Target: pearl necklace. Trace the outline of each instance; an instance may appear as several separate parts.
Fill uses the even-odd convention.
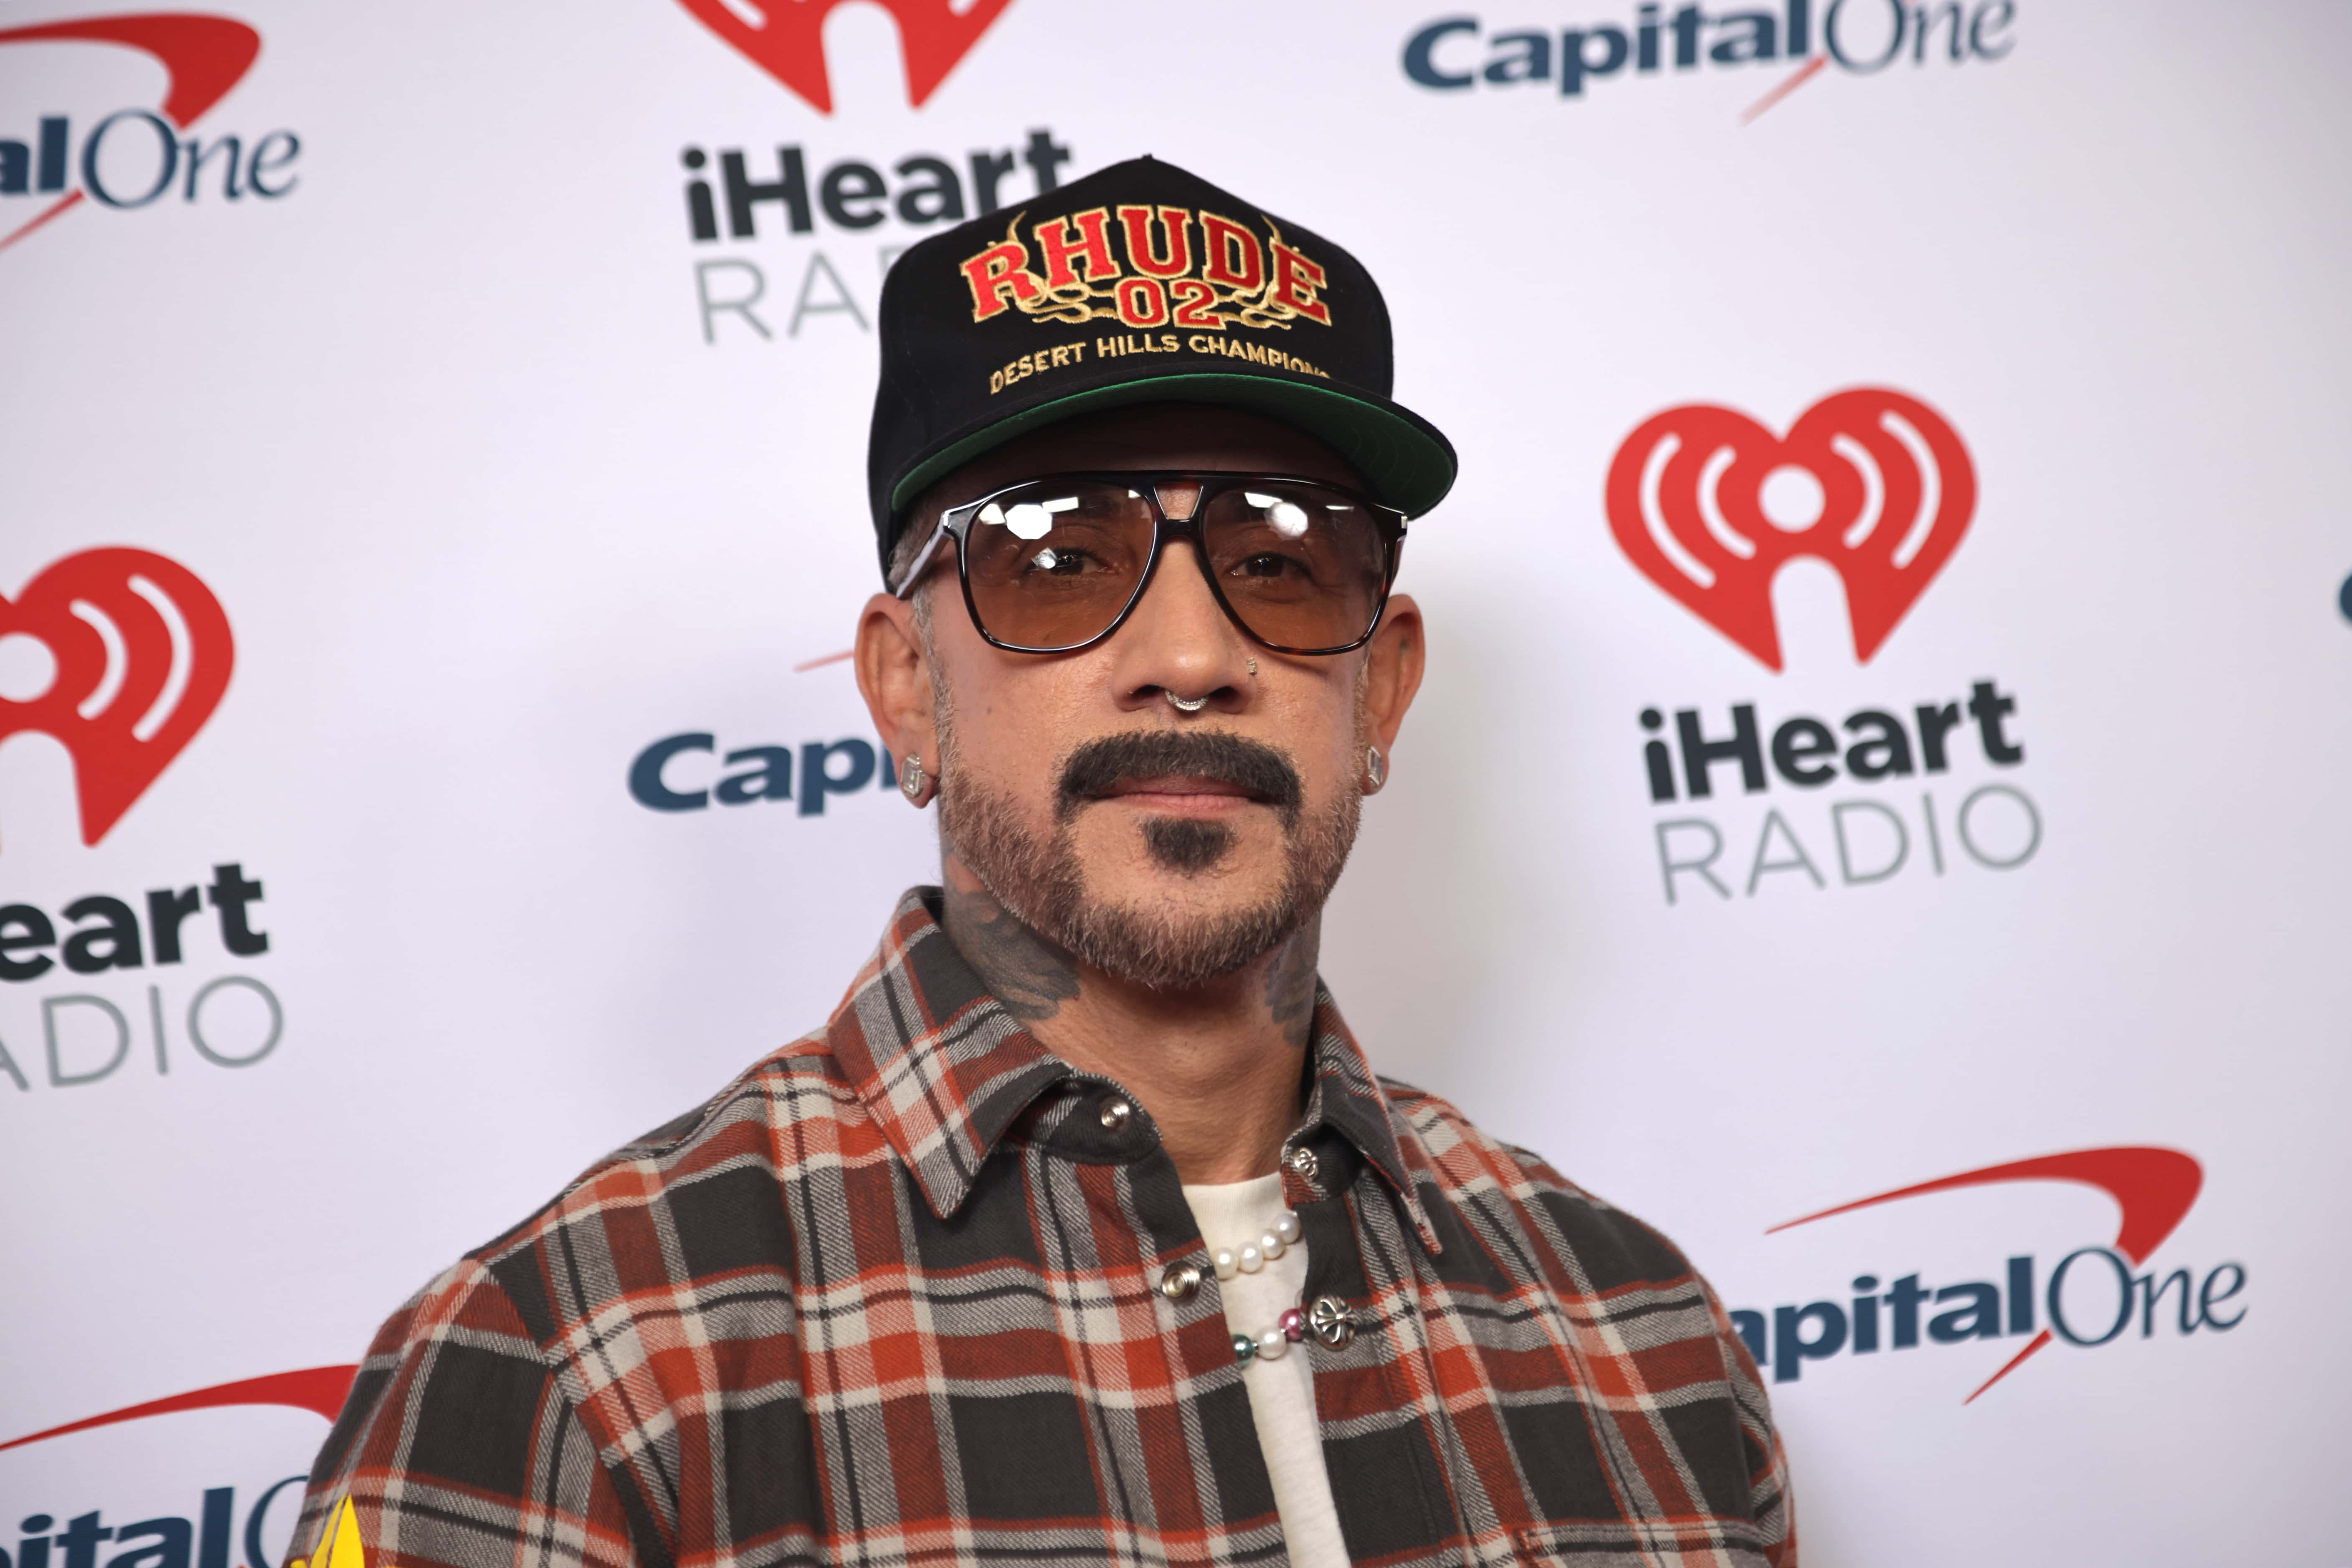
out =
[[[1255,1240],[1236,1248],[1218,1247],[1212,1250],[1212,1260],[1220,1280],[1233,1279],[1236,1274],[1256,1274],[1267,1262],[1281,1258],[1289,1247],[1297,1243],[1302,1230],[1296,1214],[1286,1210]],[[1303,1310],[1294,1307],[1283,1312],[1275,1326],[1257,1333],[1234,1333],[1232,1342],[1237,1361],[1244,1365],[1261,1358],[1270,1361],[1283,1358],[1291,1344],[1303,1342],[1308,1328]]]

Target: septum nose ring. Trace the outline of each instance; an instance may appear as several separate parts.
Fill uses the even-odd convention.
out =
[[[1201,711],[1209,699],[1205,696],[1191,699],[1181,698],[1171,689],[1163,688],[1163,694],[1171,706],[1181,711],[1188,713]]]

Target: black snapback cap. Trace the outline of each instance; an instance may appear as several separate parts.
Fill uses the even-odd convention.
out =
[[[880,369],[868,452],[870,500],[885,574],[908,505],[941,476],[1015,437],[1085,412],[1148,400],[1213,404],[1259,411],[1319,438],[1356,468],[1375,498],[1416,517],[1432,510],[1452,486],[1458,464],[1450,443],[1431,423],[1392,401],[1393,345],[1386,305],[1370,273],[1345,249],[1171,164],[1147,156],[1125,162],[924,240],[896,259],[885,281],[879,310]]]

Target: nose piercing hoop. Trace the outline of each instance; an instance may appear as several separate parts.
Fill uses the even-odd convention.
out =
[[[1189,713],[1200,711],[1206,704],[1208,697],[1187,699],[1180,697],[1171,690],[1163,688],[1163,694],[1171,706],[1181,711]]]

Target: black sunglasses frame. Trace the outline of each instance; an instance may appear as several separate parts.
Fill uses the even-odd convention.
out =
[[[1093,647],[1117,634],[1150,589],[1168,543],[1179,538],[1192,543],[1194,559],[1215,601],[1230,621],[1252,641],[1274,652],[1309,657],[1335,656],[1364,646],[1378,632],[1401,563],[1401,552],[1410,521],[1405,513],[1331,481],[1301,476],[1253,472],[1176,470],[1108,470],[1057,473],[1026,479],[944,511],[936,531],[912,563],[894,596],[908,598],[931,565],[946,539],[954,540],[960,584],[973,626],[991,646],[1011,652],[1046,655],[1073,653]],[[977,606],[970,580],[966,540],[977,516],[988,504],[1035,485],[1080,480],[1122,485],[1148,502],[1156,523],[1150,559],[1129,600],[1102,631],[1079,642],[1052,647],[1034,647],[1005,641],[990,631]],[[1327,647],[1298,647],[1275,643],[1252,629],[1223,594],[1209,561],[1201,523],[1213,496],[1253,484],[1307,485],[1343,497],[1363,507],[1381,535],[1383,568],[1378,600],[1366,630],[1352,641]],[[1190,514],[1181,520],[1170,519],[1159,497],[1161,483],[1197,484],[1200,488]]]

